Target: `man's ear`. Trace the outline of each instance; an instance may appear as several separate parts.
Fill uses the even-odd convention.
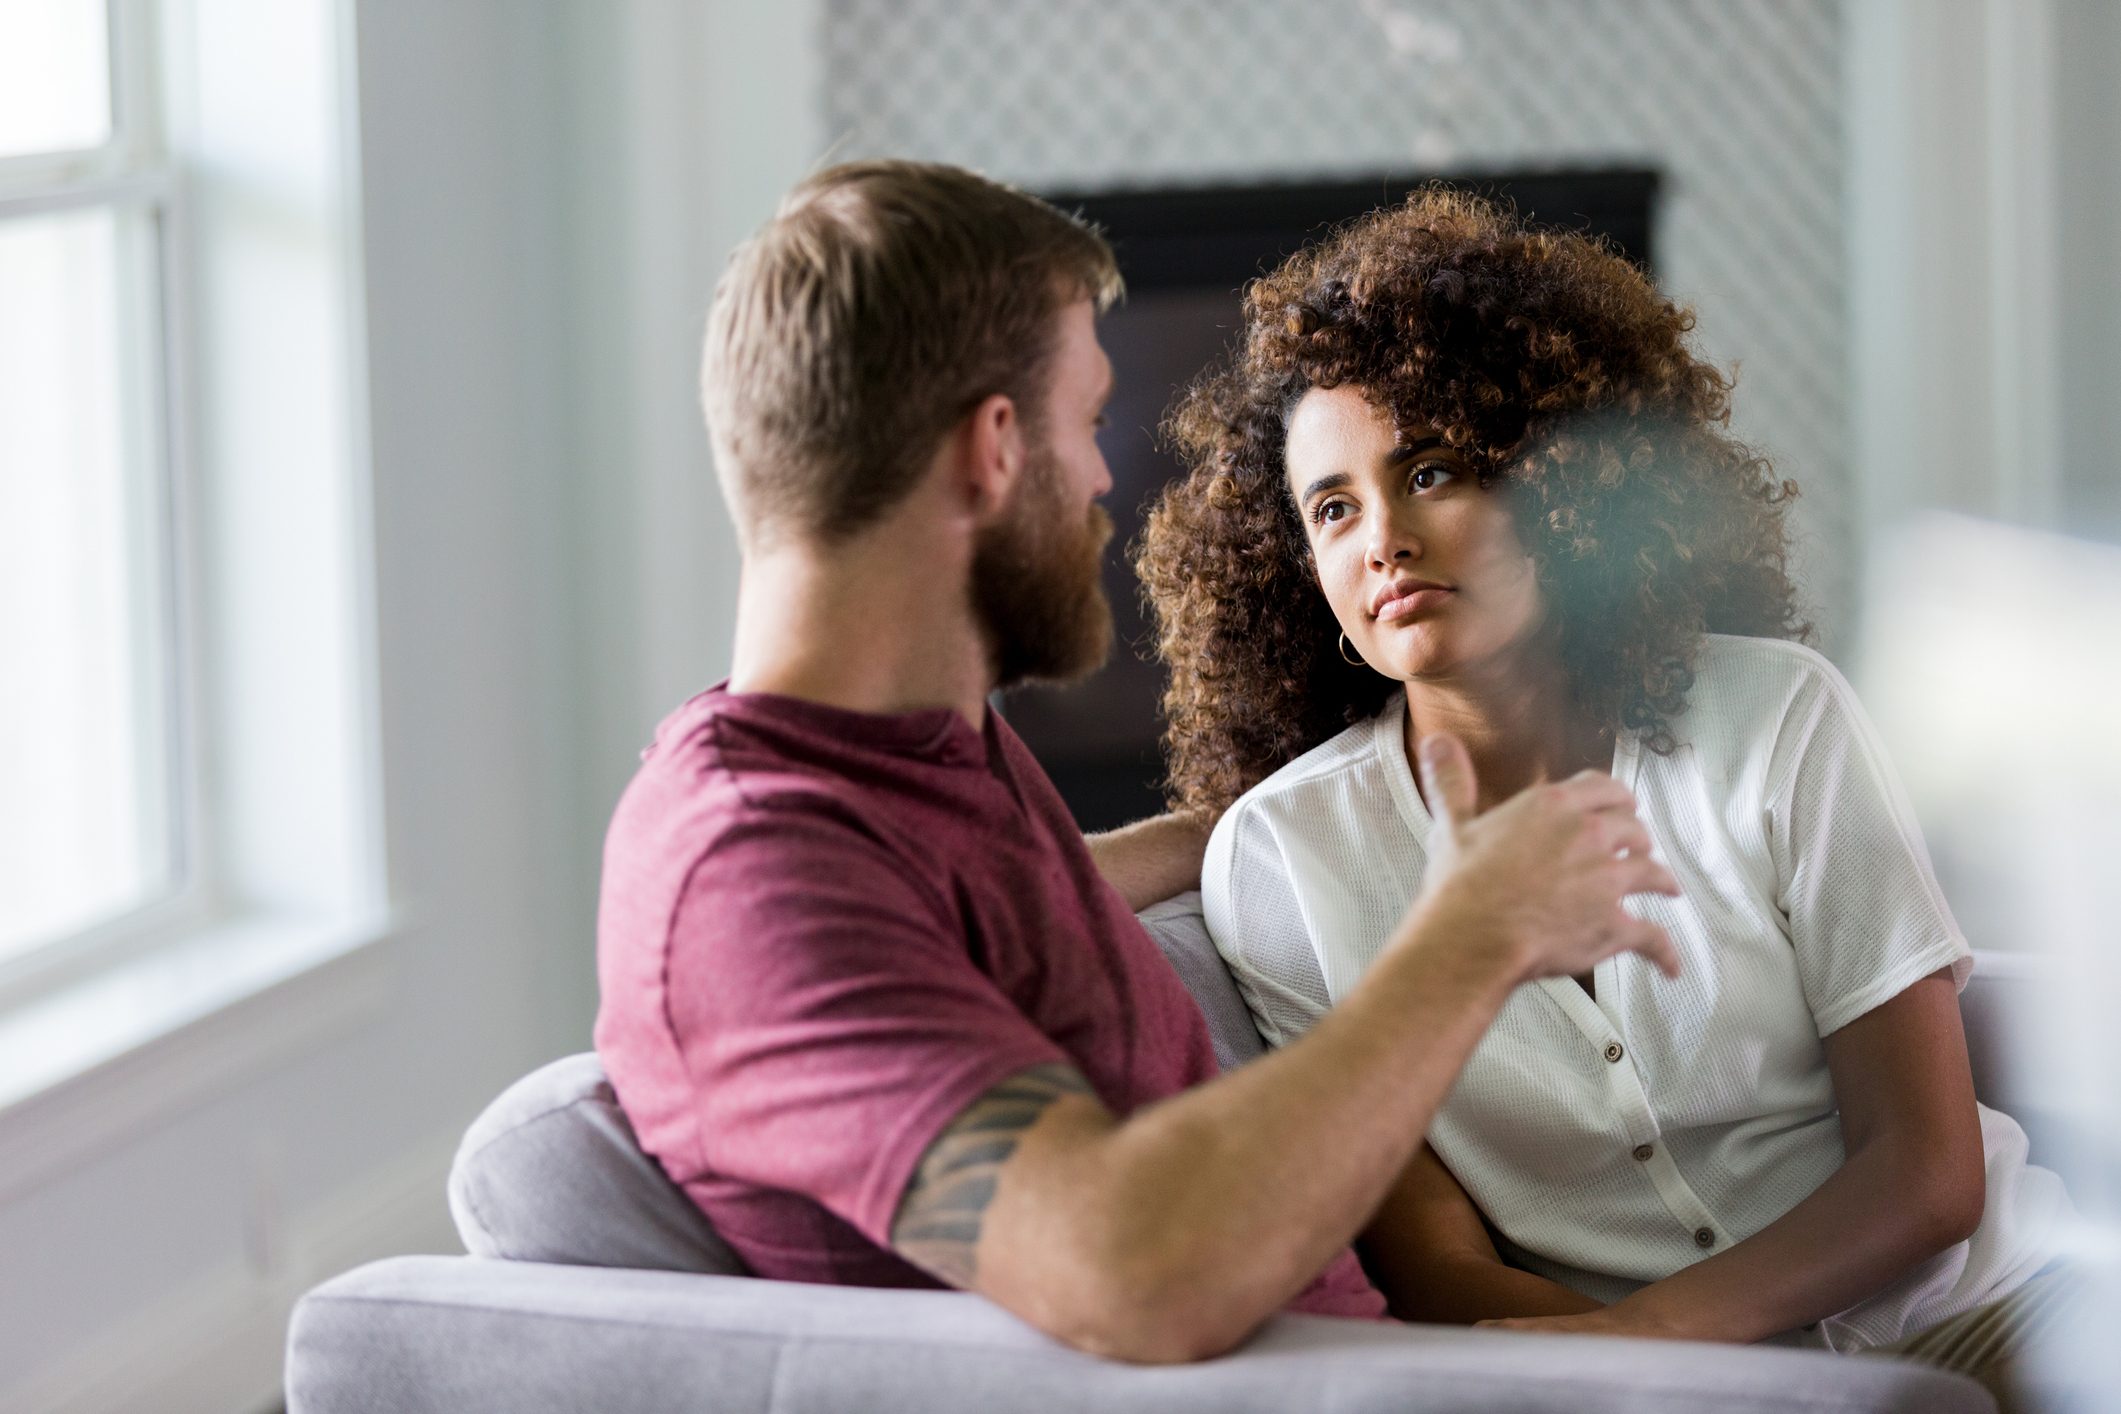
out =
[[[981,525],[999,519],[1009,504],[1025,466],[1027,452],[1021,415],[1012,398],[996,393],[980,401],[961,428],[962,459],[958,470],[967,508]]]

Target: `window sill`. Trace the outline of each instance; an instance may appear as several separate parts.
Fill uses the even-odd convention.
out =
[[[267,915],[217,924],[0,1015],[0,1200],[47,1181],[216,1090],[381,1010],[390,992],[395,933],[386,918],[310,918]]]

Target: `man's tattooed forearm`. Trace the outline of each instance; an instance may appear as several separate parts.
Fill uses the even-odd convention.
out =
[[[994,1194],[1001,1166],[1012,1156],[1023,1134],[1039,1119],[1049,1105],[1064,1096],[1092,1094],[1088,1084],[1074,1067],[1054,1062],[1024,1071],[995,1086],[966,1108],[929,1147],[902,1197],[892,1228],[893,1246],[903,1257],[953,1285],[970,1288],[976,1274],[976,1250],[986,1209]]]

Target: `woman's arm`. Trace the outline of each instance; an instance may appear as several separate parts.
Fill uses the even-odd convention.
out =
[[[1599,1310],[1599,1303],[1545,1278],[1506,1266],[1498,1255],[1479,1212],[1461,1186],[1428,1146],[1422,1146],[1391,1188],[1357,1244],[1363,1265],[1386,1298],[1393,1316],[1406,1321],[1465,1324],[1496,1318],[1575,1314]]]
[[[1086,836],[1084,840],[1101,874],[1137,912],[1155,903],[1201,886],[1201,863],[1216,817],[1200,812],[1173,812],[1135,822],[1121,828]]]
[[[1949,969],[1931,975],[1827,1037],[1824,1046],[1840,1110],[1846,1153],[1845,1164],[1810,1196],[1755,1236],[1587,1316],[1521,1323],[1528,1328],[1749,1342],[1812,1323],[1869,1297],[1916,1264],[1968,1237],[1981,1221],[1985,1197],[1984,1153],[1961,1019]]]

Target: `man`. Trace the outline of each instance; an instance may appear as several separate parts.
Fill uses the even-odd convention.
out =
[[[745,553],[732,677],[668,717],[612,822],[602,891],[598,1050],[641,1139],[757,1274],[790,1279],[971,1288],[1079,1348],[1143,1363],[1201,1358],[1230,1348],[1278,1308],[1376,1318],[1387,1308],[1349,1248],[1399,1182],[1462,1062],[1515,985],[1635,948],[1673,967],[1668,941],[1619,907],[1626,893],[1677,888],[1648,852],[1626,791],[1596,774],[1532,791],[1475,820],[1470,762],[1455,741],[1426,747],[1423,779],[1456,844],[1360,988],[1303,1040],[1218,1079],[1204,1020],[1132,912],[1198,880],[1203,824],[1170,817],[1086,844],[1028,751],[986,705],[995,688],[1091,671],[1111,638],[1097,567],[1111,525],[1095,501],[1112,487],[1095,439],[1111,377],[1093,322],[1120,287],[1111,252],[1092,231],[1040,202],[953,168],[873,162],[830,169],[804,182],[729,266],[711,315],[703,382],[719,472]]]

